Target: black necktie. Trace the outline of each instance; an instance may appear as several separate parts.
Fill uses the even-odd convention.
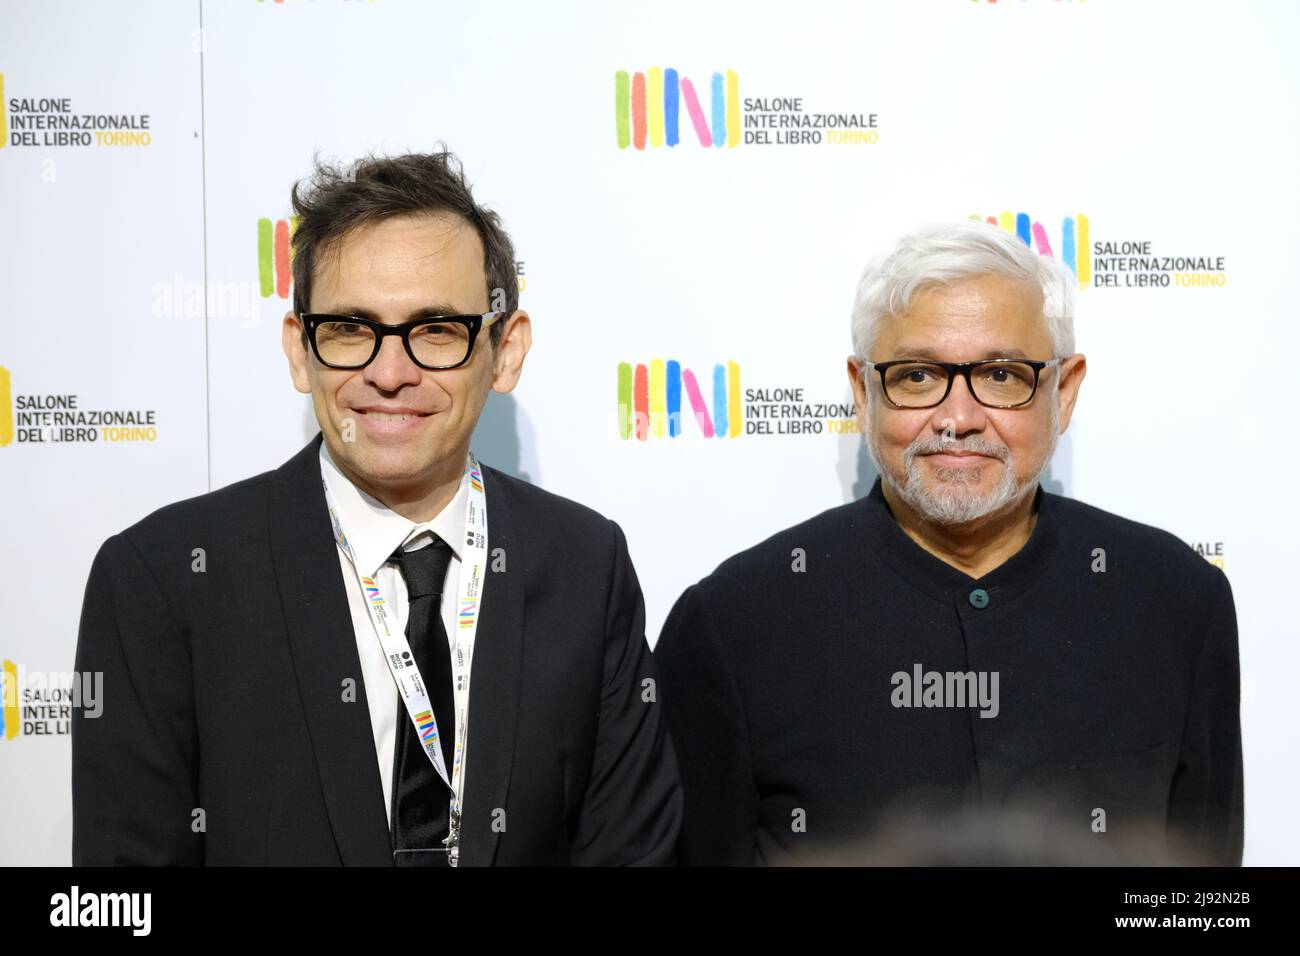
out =
[[[447,542],[435,537],[434,543],[416,550],[395,552],[389,560],[396,564],[407,585],[409,606],[406,636],[433,707],[447,770],[451,772],[455,730],[454,705],[449,644],[440,609],[444,580],[452,554]],[[447,858],[442,840],[447,836],[450,791],[426,754],[399,695],[397,744],[393,780],[392,834],[395,864],[401,866],[446,866]]]

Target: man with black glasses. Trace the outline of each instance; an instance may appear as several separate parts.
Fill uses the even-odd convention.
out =
[[[1225,575],[1172,535],[1044,490],[1038,481],[1073,413],[1086,365],[1074,348],[1072,275],[995,226],[966,222],[918,231],[866,266],[854,306],[848,375],[877,480],[867,497],[823,513],[727,560],[677,601],[656,648],[664,703],[680,761],[685,799],[681,861],[690,864],[850,860],[865,862],[1241,862],[1243,821],[1237,632],[1232,593]],[[934,838],[902,851],[889,839],[902,831]]]
[[[655,698],[641,592],[620,527],[589,509],[494,470],[470,454],[470,439],[490,390],[513,390],[532,340],[529,315],[519,308],[513,249],[496,216],[476,203],[453,156],[441,152],[366,160],[347,171],[320,166],[306,188],[294,187],[294,306],[283,322],[283,345],[296,389],[311,396],[321,433],[276,471],[164,508],[105,542],[92,566],[79,632],[77,669],[104,672],[104,713],[73,719],[73,859],[76,864],[258,864],[363,865],[658,864],[672,862],[682,802],[675,759]]]

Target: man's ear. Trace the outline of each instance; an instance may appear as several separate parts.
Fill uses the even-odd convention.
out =
[[[291,378],[295,389],[304,394],[311,394],[311,384],[308,372],[310,361],[307,345],[304,340],[304,327],[294,312],[291,310],[285,314],[282,327],[282,346],[289,362]]]
[[[531,346],[531,321],[525,310],[516,310],[505,322],[504,330],[495,348],[493,376],[491,386],[493,390],[503,393],[511,392],[520,378],[525,357]]]
[[[1070,422],[1082,382],[1086,374],[1086,357],[1079,352],[1067,358],[1059,368],[1059,383],[1055,397],[1059,404],[1059,433],[1064,434]]]
[[[865,432],[866,426],[866,407],[868,399],[867,388],[865,377],[861,373],[860,361],[854,356],[849,356],[846,365],[847,372],[853,392],[859,428]]]

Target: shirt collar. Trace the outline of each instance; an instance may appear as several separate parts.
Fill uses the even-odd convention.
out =
[[[870,492],[862,502],[875,555],[911,586],[942,602],[956,601],[962,606],[974,588],[986,590],[1000,606],[1032,587],[1047,566],[1056,540],[1056,523],[1054,513],[1054,497],[1039,485],[1034,495],[1037,518],[1029,538],[1023,547],[998,567],[977,579],[946,563],[914,542],[898,524],[890,509],[883,493],[881,480],[878,476]]]
[[[354,485],[340,470],[329,453],[326,442],[321,441],[319,454],[321,473],[330,490],[338,518],[352,547],[359,571],[364,575],[373,577],[399,547],[426,530],[435,534],[447,543],[458,560],[462,557],[465,515],[468,496],[468,474],[463,475],[454,497],[435,517],[426,522],[418,523],[405,518]]]

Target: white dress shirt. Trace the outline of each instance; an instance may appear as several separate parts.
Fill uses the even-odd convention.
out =
[[[423,523],[411,522],[357,487],[337,468],[323,440],[320,446],[321,473],[330,490],[340,523],[354,552],[361,573],[373,577],[396,613],[396,627],[404,633],[410,607],[404,577],[388,559],[400,547],[411,551],[431,543],[435,534],[447,543],[452,551],[440,605],[440,609],[449,644],[447,652],[451,656],[456,632],[456,594],[463,544],[465,515],[468,497],[468,476],[463,477],[454,497],[435,518]],[[398,720],[408,720],[366,607],[351,560],[336,543],[355,633],[384,795],[385,810],[391,827],[392,780]],[[439,728],[440,735],[454,735],[454,728]]]

